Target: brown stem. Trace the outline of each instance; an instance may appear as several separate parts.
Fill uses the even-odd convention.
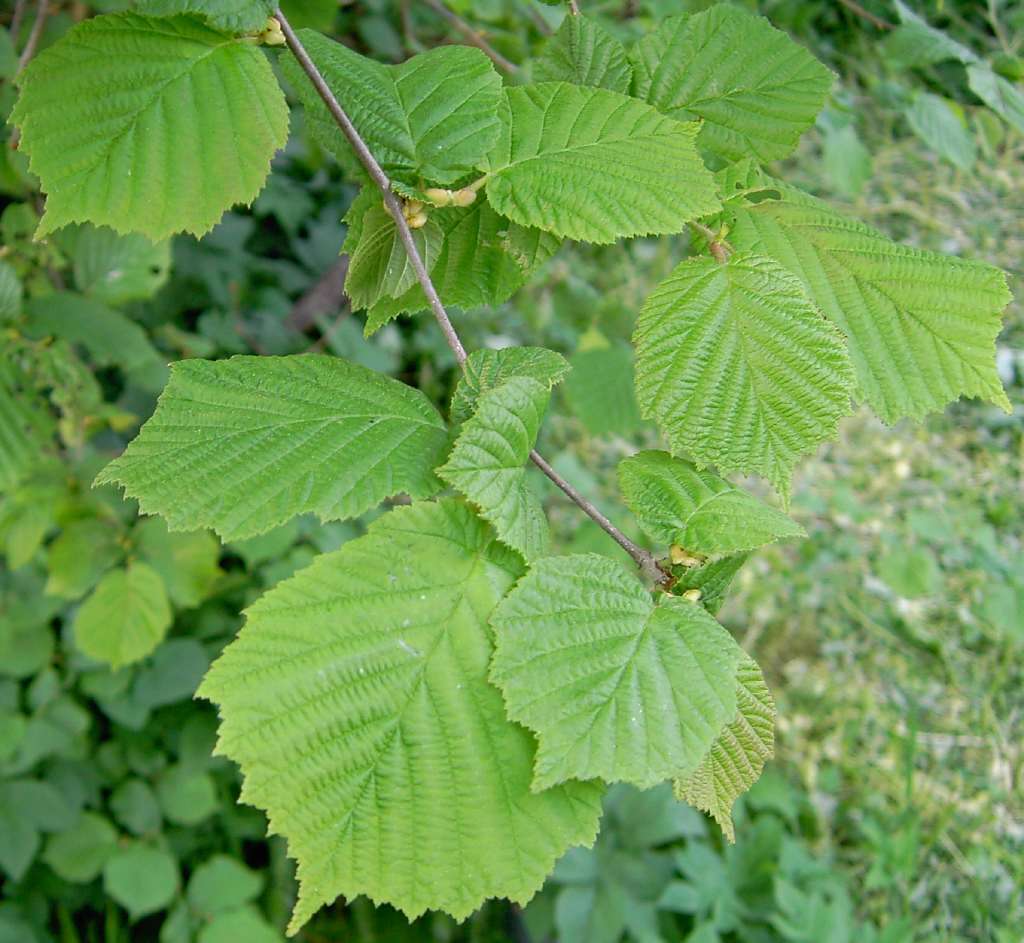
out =
[[[17,43],[21,25],[27,5],[27,0],[15,0],[12,16],[9,26],[9,32],[12,42]]]
[[[26,44],[18,60],[17,72],[19,73],[23,70],[34,55],[42,34],[48,12],[48,0],[39,0],[36,17]]]
[[[390,186],[390,181],[331,90],[285,17],[278,11],[276,15],[289,48],[383,196],[385,204],[392,216],[415,273],[448,344],[460,366],[464,365],[467,354],[451,322],[422,260],[399,202]],[[536,466],[630,555],[645,576],[657,585],[666,585],[671,578],[661,568],[653,554],[634,543],[591,503],[557,473],[540,454],[533,450],[529,456]]]
[[[580,9],[577,0],[568,0],[569,11],[571,15],[577,16],[580,15]]]
[[[688,225],[695,232],[702,236],[707,241],[710,254],[721,264],[726,264],[733,251],[732,247],[726,242],[719,238],[719,234],[704,224],[692,220]]]
[[[470,44],[482,50],[497,66],[510,74],[518,73],[518,67],[503,56],[488,43],[481,33],[452,11],[440,0],[423,0],[427,5],[448,22],[464,36]]]
[[[856,15],[866,20],[879,29],[886,30],[891,30],[896,27],[891,23],[868,10],[855,0],[838,0],[841,4]]]
[[[300,333],[305,332],[316,323],[318,316],[335,312],[340,308],[345,297],[344,286],[350,260],[347,255],[341,255],[335,263],[323,272],[317,281],[296,301],[286,318],[286,323]]]

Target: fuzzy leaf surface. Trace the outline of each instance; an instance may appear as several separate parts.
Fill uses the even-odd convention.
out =
[[[632,53],[634,72],[633,94],[679,120],[703,119],[699,145],[731,161],[752,156],[764,162],[788,155],[822,108],[834,76],[805,49],[760,17],[721,3],[699,14],[669,17],[637,44]]]
[[[447,463],[437,470],[437,474],[478,507],[482,517],[493,525],[500,539],[529,561],[546,554],[550,539],[547,521],[539,499],[529,486],[525,467],[545,414],[550,396],[549,386],[525,376],[515,376],[480,395],[474,413],[464,424]]]
[[[807,536],[804,530],[785,514],[709,471],[662,451],[641,451],[622,461],[618,467],[618,476],[624,499],[645,532],[654,540],[664,544],[677,544],[688,550],[703,554],[730,554],[754,549],[781,539]]]
[[[499,213],[520,224],[541,228],[558,236],[596,243],[610,243],[621,237],[680,232],[688,221],[713,212],[719,206],[712,177],[701,161],[694,144],[699,126],[667,118],[645,103],[606,89],[551,82],[506,89],[508,121],[489,159],[491,176],[485,190],[489,203]]]
[[[510,378],[518,376],[531,378],[549,389],[564,378],[570,366],[562,355],[544,348],[530,347],[511,347],[497,350],[481,349],[472,352],[467,359],[452,398],[450,417],[453,424],[460,424],[470,417],[475,410],[477,401],[482,393],[500,385]]]
[[[584,86],[600,87],[629,95],[632,78],[632,70],[626,48],[596,20],[583,15],[565,16],[557,32],[550,38],[535,63],[533,75],[536,82],[561,81]]]
[[[736,673],[736,716],[724,729],[699,767],[687,777],[676,779],[673,789],[677,798],[712,815],[730,842],[736,841],[731,811],[735,800],[752,786],[760,776],[765,762],[773,755],[775,710],[774,701],[757,664],[744,654]]]
[[[763,474],[785,498],[791,473],[798,459],[835,435],[839,419],[850,412],[852,373],[842,336],[815,308],[799,280],[777,262],[757,255],[736,253],[725,265],[705,256],[685,260],[650,294],[640,313],[634,339],[637,347],[636,388],[644,415],[657,421],[675,453],[686,452],[699,464],[716,464],[721,470]]]
[[[218,751],[239,763],[245,778],[242,800],[268,811],[271,831],[284,836],[298,865],[300,892],[290,928],[293,933],[325,902],[362,893],[377,903],[390,902],[412,919],[427,909],[441,909],[463,920],[488,897],[503,896],[523,903],[536,892],[558,857],[571,845],[591,842],[597,830],[600,789],[592,784],[572,783],[536,795],[529,789],[536,744],[529,732],[507,719],[500,694],[486,679],[493,646],[488,616],[522,571],[518,556],[497,542],[490,528],[461,503],[450,499],[393,510],[372,524],[367,535],[317,559],[311,566],[274,588],[249,609],[245,626],[212,667],[198,694],[218,703],[222,719]]]
[[[663,594],[656,607],[642,583],[613,561],[596,553],[538,559],[496,610],[491,620],[497,639],[491,678],[503,692],[510,718],[536,732],[539,743],[533,788],[540,790],[567,780],[600,778],[608,782],[626,781],[645,789],[667,778],[687,775],[698,766],[735,710],[735,670],[741,652],[731,636],[698,605]]]
[[[389,496],[405,491],[416,498],[430,495],[440,486],[432,470],[443,458],[448,436],[442,418],[422,393],[398,381],[337,357],[305,355],[288,357],[238,356],[222,361],[187,360],[176,363],[155,412],[124,452],[101,472],[96,482],[122,484],[127,495],[138,499],[142,513],[160,514],[172,530],[214,529],[227,541],[265,532],[299,514],[313,512],[325,521],[357,516]]]
[[[896,244],[875,229],[840,214],[821,201],[776,181],[768,181],[781,197],[736,210],[730,241],[736,246],[770,256],[797,275],[818,307],[847,337],[859,395],[887,423],[903,417],[920,418],[965,395],[983,398],[1009,411],[1010,405],[995,369],[995,340],[1002,326],[1002,311],[1011,299],[1004,274],[993,266]]]
[[[286,144],[288,129],[288,107],[263,51],[188,16],[156,18],[120,13],[94,17],[79,24],[32,61],[20,79],[21,93],[11,118],[21,129],[21,145],[48,198],[37,233],[38,238],[72,222],[90,222],[123,232],[140,232],[155,242],[181,230],[201,235],[216,224],[225,210],[238,203],[250,203],[262,188],[275,151]]]

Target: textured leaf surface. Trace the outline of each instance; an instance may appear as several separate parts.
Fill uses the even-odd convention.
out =
[[[267,18],[273,14],[277,4],[270,0],[135,0],[135,7],[139,13],[161,17],[189,13],[202,16],[213,26],[219,29],[238,32],[261,30],[265,25]]]
[[[460,46],[447,46],[433,49],[396,66],[388,66],[362,56],[312,30],[300,30],[302,42],[385,172],[410,185],[419,185],[421,176],[436,184],[450,184],[474,170],[498,136],[500,125],[501,80],[487,57],[478,49]],[[291,57],[284,60],[285,72],[302,101],[314,135],[344,164],[351,165],[353,157],[348,143],[296,63]]]
[[[718,205],[713,180],[697,154],[694,142],[699,126],[672,121],[644,103],[612,91],[556,82],[506,89],[509,120],[489,159],[492,175],[486,187],[487,198],[497,212],[523,225],[538,227],[562,237],[608,244],[621,237],[680,232],[689,220],[714,212]]]
[[[804,530],[786,515],[707,470],[662,451],[643,451],[622,461],[618,467],[618,476],[624,499],[643,529],[653,540],[666,544],[676,544],[701,554],[735,553],[756,548],[780,539],[806,536]]]
[[[919,418],[964,395],[985,398],[1009,411],[1010,406],[995,369],[995,339],[1001,328],[1001,312],[1010,299],[1004,274],[994,267],[896,244],[872,228],[837,213],[826,204],[776,181],[770,181],[783,199],[765,201],[737,211],[730,242],[775,258],[798,276],[817,305],[847,336],[860,396],[888,423],[903,417]]]
[[[508,721],[500,694],[486,679],[493,646],[487,616],[521,571],[521,563],[464,504],[447,500],[397,509],[374,522],[367,535],[343,546],[269,592],[249,610],[246,626],[213,667],[198,692],[219,704],[222,720],[218,751],[239,762],[245,777],[243,800],[268,811],[272,832],[284,835],[297,862],[301,894],[290,926],[293,931],[334,896],[365,894],[376,902],[390,902],[412,918],[430,907],[464,918],[489,896],[506,896],[524,903],[539,887],[555,861],[570,845],[591,842],[597,830],[600,789],[578,782],[537,794],[529,791],[535,741],[525,729]]]
[[[74,625],[76,646],[90,657],[116,668],[139,660],[152,652],[163,639],[172,622],[172,614],[164,585],[158,573],[145,563],[135,562],[125,569],[118,568],[105,575],[78,611]]]
[[[436,262],[429,272],[444,305],[466,309],[481,306],[496,306],[504,302],[523,285],[532,272],[556,252],[560,244],[558,238],[539,229],[522,226],[499,215],[481,198],[470,207],[431,210],[431,219],[442,228],[444,240]],[[366,328],[368,335],[402,312],[425,310],[428,306],[421,287],[416,283],[400,298],[382,300],[369,311]]]
[[[676,574],[676,581],[673,586],[673,594],[681,596],[689,590],[697,590],[701,593],[697,602],[713,616],[718,613],[725,601],[727,593],[736,574],[750,556],[750,552],[740,552],[716,559],[711,559],[699,566],[673,568]]]
[[[716,464],[724,471],[759,472],[785,496],[792,468],[800,457],[835,435],[839,419],[850,412],[851,370],[842,338],[812,304],[799,280],[775,261],[759,256],[737,253],[724,265],[706,257],[686,259],[651,293],[641,310],[634,338],[637,348],[637,392],[644,415],[656,420],[676,453],[685,452],[700,464]]]
[[[21,312],[23,293],[23,289],[19,278],[13,267],[4,260],[0,260],[0,322],[16,318]]]
[[[251,202],[265,183],[273,154],[287,139],[288,113],[284,96],[262,51],[187,16],[152,18],[124,13],[86,19],[34,59],[21,77],[21,94],[11,119],[21,127],[21,145],[48,198],[38,237],[71,222],[94,222],[122,232],[138,231],[156,242],[180,230],[202,235],[234,204]]]
[[[400,491],[419,498],[433,493],[439,485],[431,470],[442,460],[448,437],[442,418],[420,391],[340,358],[307,355],[289,357],[241,356],[222,361],[185,360],[173,365],[171,378],[154,414],[125,452],[102,471],[96,483],[120,483],[128,496],[138,498],[142,512],[162,515],[172,530],[214,529],[227,541],[265,532],[298,514],[314,511],[323,521],[356,516]]]
[[[550,395],[548,386],[526,376],[516,376],[480,395],[474,415],[465,422],[447,463],[436,472],[478,507],[482,516],[492,524],[501,540],[530,560],[546,553],[550,538],[547,521],[539,499],[528,485],[525,466],[543,420]]]
[[[645,788],[695,770],[736,709],[734,675],[741,652],[729,634],[698,605],[663,594],[656,607],[640,582],[607,557],[584,554],[540,559],[498,607],[492,618],[497,640],[491,677],[503,692],[510,717],[537,733],[539,744],[533,788],[542,789],[565,780],[599,778],[609,782],[626,781]]]
[[[584,15],[565,16],[559,30],[551,37],[534,65],[534,79],[538,82],[563,81],[578,85],[601,87],[629,95],[632,78],[632,70],[625,47],[597,21]]]
[[[7,352],[0,360],[0,493],[15,487],[35,466],[55,431],[55,424],[44,402],[22,371]]]
[[[766,21],[730,5],[720,4],[699,14],[670,17],[638,43],[633,52],[634,79],[633,94],[680,120],[704,119],[698,144],[732,161],[750,156],[766,162],[791,153],[801,134],[812,125],[832,84],[832,74],[808,52]]]
[[[531,378],[549,389],[563,378],[569,369],[569,365],[561,354],[544,348],[530,347],[513,347],[498,350],[484,349],[473,351],[467,359],[452,399],[450,417],[453,424],[461,424],[475,411],[477,401],[481,393],[496,387],[512,377],[518,376]]]
[[[674,789],[677,798],[711,814],[721,827],[730,842],[736,841],[731,812],[734,801],[758,780],[765,762],[773,755],[775,705],[759,667],[752,659],[744,654],[736,673],[736,717],[724,729],[699,767],[691,775],[675,780]]]

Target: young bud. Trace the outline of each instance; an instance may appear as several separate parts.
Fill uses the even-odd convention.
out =
[[[281,29],[279,21],[274,17],[270,17],[267,21],[265,28],[259,35],[260,42],[265,45],[276,46],[285,45],[286,41],[285,37]]]
[[[473,190],[466,188],[454,192],[452,195],[452,202],[455,206],[462,207],[467,207],[474,203],[476,199],[477,193]]]
[[[418,229],[423,227],[426,223],[428,218],[425,212],[421,211],[408,219],[408,224],[410,229]]]
[[[682,598],[694,603],[699,602],[702,596],[702,590],[694,588],[686,591],[682,594]]]
[[[424,198],[434,206],[445,207],[452,205],[454,196],[451,190],[439,188],[430,188],[424,191]]]
[[[408,200],[403,205],[403,214],[407,220],[416,216],[422,212],[424,208],[424,204],[418,200]]]
[[[701,556],[692,554],[676,543],[670,547],[670,559],[673,564],[688,567],[694,567],[699,565],[705,561]]]

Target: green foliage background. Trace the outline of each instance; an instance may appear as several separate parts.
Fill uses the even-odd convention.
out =
[[[373,516],[326,526],[304,517],[261,537],[220,546],[211,535],[169,535],[158,520],[142,520],[111,488],[89,489],[96,472],[151,412],[171,359],[328,350],[405,380],[440,400],[451,388],[454,362],[432,322],[404,318],[364,341],[360,321],[335,301],[308,321],[296,305],[337,262],[353,187],[299,126],[252,209],[229,213],[209,236],[156,247],[83,226],[32,243],[40,200],[17,150],[0,148],[0,324],[14,311],[12,274],[23,287],[31,331],[7,331],[0,383],[15,385],[17,360],[28,349],[48,357],[55,413],[64,453],[0,503],[0,941],[260,941],[279,940],[295,895],[290,866],[260,813],[236,803],[239,779],[233,765],[211,756],[216,724],[212,707],[191,697],[208,664],[239,626],[238,612],[262,591],[364,530]],[[358,900],[331,907],[300,933],[303,940],[750,941],[1017,941],[1024,935],[1020,727],[1024,628],[1024,427],[1024,315],[1016,303],[999,342],[999,363],[1015,412],[967,402],[924,424],[887,428],[863,412],[842,424],[842,438],[801,468],[793,487],[793,516],[810,534],[808,541],[771,548],[742,571],[720,617],[763,667],[780,709],[777,758],[738,809],[736,845],[665,790],[613,790],[596,847],[567,854],[538,898],[522,912],[495,902],[458,927],[447,917],[405,918]],[[817,126],[783,168],[786,177],[911,244],[984,259],[1007,270],[1021,297],[1024,128],[1011,96],[996,110],[974,92],[967,54],[935,56],[937,39],[890,3],[779,2],[747,3],[803,42],[842,78]],[[615,247],[566,247],[530,286],[497,311],[465,311],[457,321],[469,347],[541,343],[564,352],[574,366],[542,435],[544,450],[562,473],[593,498],[617,496],[614,468],[633,445],[657,445],[634,402],[628,339],[644,296],[677,262],[683,246],[640,239]],[[119,561],[160,574],[169,598],[148,618],[168,638],[142,663],[112,671],[85,657],[68,639],[90,625],[82,595]],[[390,63],[456,36],[426,3],[293,1],[285,6],[295,25],[321,28]],[[918,3],[915,10],[1020,92],[1024,10],[1013,3]],[[513,62],[531,57],[563,12],[528,0],[462,0],[450,4]],[[618,0],[585,5],[627,38],[651,20],[708,4]],[[617,554],[605,534],[556,501],[547,506],[561,551]],[[0,110],[10,112],[16,58],[32,21],[15,38],[0,30]],[[78,5],[53,4],[41,45],[54,41],[83,12]]]

